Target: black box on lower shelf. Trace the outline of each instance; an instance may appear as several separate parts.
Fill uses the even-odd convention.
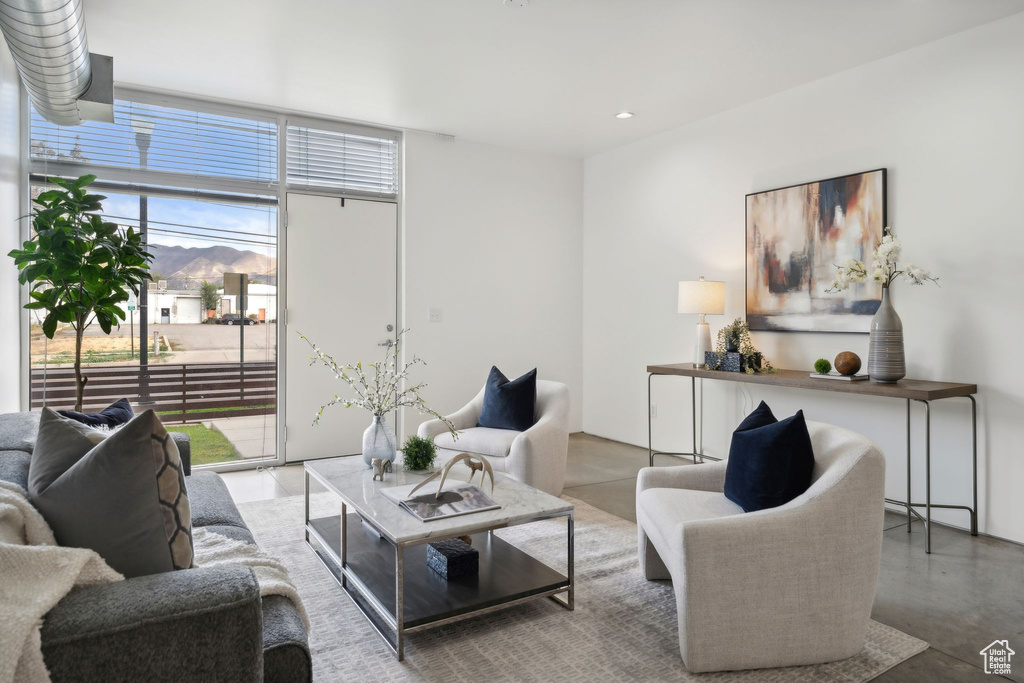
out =
[[[427,563],[433,570],[446,579],[451,579],[475,575],[479,572],[479,554],[477,550],[458,538],[431,543],[427,547]]]

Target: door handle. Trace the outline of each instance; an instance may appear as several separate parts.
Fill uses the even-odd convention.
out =
[[[381,347],[392,347],[394,344],[393,340],[389,339],[385,341],[377,344],[377,345]]]

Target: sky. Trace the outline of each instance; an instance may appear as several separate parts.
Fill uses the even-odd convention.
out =
[[[150,243],[191,247],[204,247],[218,244],[276,257],[277,212],[276,207],[219,203],[189,199],[174,199],[150,196],[148,207]],[[139,196],[107,193],[103,204],[105,213],[109,219],[122,225],[138,226],[139,208]]]
[[[32,157],[37,160],[81,161],[96,165],[133,169],[141,168],[134,123],[143,122],[144,130],[151,130],[147,164],[149,169],[183,174],[181,187],[188,187],[196,175],[271,183],[277,180],[277,123],[183,110],[118,100],[115,105],[115,123],[89,121],[77,126],[59,126],[46,121],[33,110],[31,120]],[[149,197],[150,243],[188,247],[223,245],[276,257],[277,210],[274,206]],[[125,225],[138,226],[139,196],[105,192],[104,213],[113,221]]]

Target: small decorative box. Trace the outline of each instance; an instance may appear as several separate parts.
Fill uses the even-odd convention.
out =
[[[719,354],[715,352],[705,352],[705,363],[708,368],[712,368],[723,371],[736,372],[747,372],[748,368],[756,372],[760,372],[762,364],[762,355],[760,352],[744,355],[738,352],[727,352],[724,354]],[[714,367],[716,362],[721,355],[721,364],[716,368]]]
[[[740,353],[736,352],[727,352],[724,354],[719,354],[715,352],[705,352],[705,362],[708,368],[712,368],[723,371],[736,372],[740,372],[742,368],[742,357]],[[721,361],[717,368],[715,366],[721,355]]]
[[[460,539],[455,538],[428,544],[427,552],[427,564],[437,573],[448,580],[477,574],[479,570],[479,552]]]

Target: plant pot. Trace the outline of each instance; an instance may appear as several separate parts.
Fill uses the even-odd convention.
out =
[[[396,454],[396,435],[394,429],[387,424],[384,416],[374,416],[371,425],[364,431],[362,445],[362,454],[363,460],[367,467],[371,467],[371,461],[376,458],[393,461]]]
[[[906,375],[905,353],[902,323],[890,300],[889,288],[884,287],[881,303],[871,322],[869,347],[868,372],[870,379],[883,383],[895,383]]]
[[[744,373],[751,369],[754,372],[761,372],[762,362],[763,355],[759,352],[753,352],[748,354],[741,354],[741,368]]]
[[[741,372],[743,364],[742,355],[737,352],[728,352],[723,354],[719,354],[715,352],[708,352],[705,354],[706,366],[711,369],[729,372]]]

